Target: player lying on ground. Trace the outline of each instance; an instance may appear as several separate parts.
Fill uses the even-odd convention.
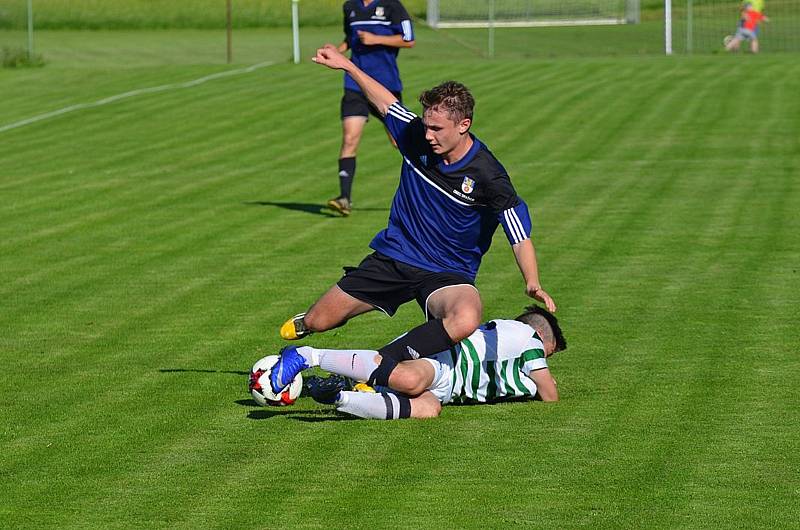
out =
[[[425,313],[427,322],[410,330],[405,336],[380,349],[381,369],[374,374],[373,383],[384,386],[398,361],[429,356],[449,348],[475,331],[482,319],[482,304],[474,282],[483,256],[488,250],[497,225],[502,225],[526,285],[526,293],[554,312],[556,304],[540,284],[535,250],[530,238],[531,222],[526,203],[518,196],[505,169],[484,144],[469,132],[472,122],[474,100],[467,87],[455,82],[447,82],[423,93],[420,99],[425,112],[422,119],[400,104],[394,95],[329,44],[317,51],[314,61],[329,68],[344,70],[356,81],[375,108],[386,118],[385,124],[395,139],[403,159],[399,186],[393,200],[387,228],[376,235],[370,245],[375,252],[364,259],[358,267],[352,268],[305,313],[290,319],[281,327],[281,337],[290,340],[343,325],[350,318],[378,308],[391,316],[400,305],[415,299]]]
[[[389,378],[389,388],[375,393],[345,391],[345,379],[336,377],[325,379],[310,377],[307,381],[310,394],[315,400],[336,406],[337,410],[364,418],[387,419],[437,417],[443,404],[454,402],[473,402],[488,403],[511,398],[537,398],[546,401],[558,401],[558,391],[546,361],[547,357],[567,347],[557,320],[552,314],[537,306],[531,306],[515,320],[493,320],[480,326],[472,335],[450,349],[432,357],[400,362]],[[318,366],[327,371],[359,381],[367,381],[380,362],[380,355],[375,350],[328,350],[305,346],[284,348],[281,357],[302,357],[306,366]],[[296,372],[285,374],[291,381]]]

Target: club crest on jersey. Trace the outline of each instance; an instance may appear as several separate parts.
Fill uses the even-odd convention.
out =
[[[474,189],[474,187],[475,181],[466,176],[465,176],[463,180],[461,185],[461,189],[463,193],[467,194],[471,193]]]
[[[375,15],[378,17],[384,17],[384,7],[380,6],[377,6],[375,10]]]
[[[423,165],[428,166],[427,155],[422,155],[421,154],[420,159]]]

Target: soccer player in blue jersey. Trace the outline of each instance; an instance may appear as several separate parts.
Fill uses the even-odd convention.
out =
[[[446,350],[475,331],[482,319],[482,303],[474,282],[482,257],[488,249],[498,224],[502,225],[524,279],[527,294],[544,303],[548,310],[555,311],[557,305],[540,284],[535,250],[530,238],[531,223],[527,205],[517,194],[505,169],[480,140],[469,132],[472,121],[474,101],[466,87],[456,82],[446,82],[425,92],[419,97],[424,110],[422,119],[400,104],[394,95],[329,44],[317,51],[314,61],[333,69],[344,69],[361,88],[372,104],[385,118],[386,126],[396,141],[403,159],[399,186],[394,197],[387,228],[377,234],[370,245],[375,252],[364,259],[357,268],[345,268],[345,275],[306,312],[289,319],[281,328],[281,337],[290,340],[343,325],[350,318],[377,308],[390,316],[404,303],[415,299],[426,314],[427,321],[379,350],[382,360],[369,382],[385,386],[397,362],[430,355]],[[284,355],[273,371],[273,386],[276,391],[289,383],[306,364],[300,355]]]
[[[352,62],[394,94],[398,100],[402,100],[402,85],[397,64],[398,49],[414,47],[415,42],[412,23],[404,6],[398,0],[347,0],[343,6],[343,15],[345,39],[337,48],[342,53],[350,49]],[[383,117],[370,103],[357,83],[345,72],[344,81],[344,94],[341,101],[342,143],[339,158],[340,195],[328,201],[328,207],[347,217],[351,212],[351,199],[352,185],[356,171],[356,156],[363,130],[370,114],[383,121]]]

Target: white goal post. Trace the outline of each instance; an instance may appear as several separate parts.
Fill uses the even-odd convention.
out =
[[[471,28],[561,26],[604,25],[638,23],[640,16],[640,0],[444,0],[428,0],[427,9],[427,24],[434,28]]]

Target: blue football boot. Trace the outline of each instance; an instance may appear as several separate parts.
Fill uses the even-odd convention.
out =
[[[332,375],[326,378],[316,376],[312,376],[305,378],[305,386],[309,395],[317,402],[325,404],[335,404],[340,396],[340,392],[344,390],[348,390],[351,386],[347,379],[339,375]]]
[[[270,382],[273,392],[278,394],[290,384],[298,374],[309,367],[304,357],[298,353],[297,347],[293,346],[283,347],[280,353],[280,357],[275,365],[273,365],[270,376]]]

